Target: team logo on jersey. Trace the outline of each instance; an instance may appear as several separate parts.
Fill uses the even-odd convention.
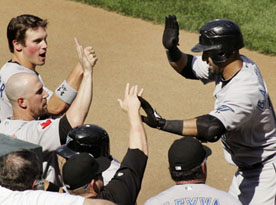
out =
[[[43,129],[44,129],[52,123],[52,121],[51,120],[47,120],[47,121],[40,124],[42,128]]]
[[[259,100],[257,104],[257,107],[261,110],[263,111],[265,107],[265,101],[263,100]]]
[[[219,107],[216,109],[216,112],[220,113],[219,112],[229,111],[234,112],[234,110],[230,107],[226,105],[223,105]]]

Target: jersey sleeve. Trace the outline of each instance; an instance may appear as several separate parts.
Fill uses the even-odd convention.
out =
[[[24,123],[21,128],[15,134],[16,138],[36,144],[42,146],[43,150],[44,151],[48,150],[49,151],[53,151],[57,149],[61,144],[60,145],[59,126],[60,118],[57,119],[35,120]]]
[[[70,205],[83,205],[85,198],[80,196],[76,196],[64,193],[58,193],[38,190],[36,191],[32,190],[22,191],[13,191],[0,187],[0,204],[3,205],[19,205],[17,204],[26,205],[38,205],[36,204],[43,205],[63,204]]]
[[[265,99],[264,90],[260,87],[256,81],[249,77],[247,81],[239,82],[239,78],[235,79],[224,87],[224,91],[220,90],[219,91],[215,90],[214,95],[217,99],[214,110],[209,113],[211,115],[217,118],[222,122],[226,129],[226,130],[230,131],[242,126],[247,120],[251,119],[255,109],[262,109]]]
[[[138,149],[129,149],[123,160],[119,169],[116,173],[112,179],[103,189],[100,194],[100,198],[105,199],[112,201],[117,204],[135,204],[139,192],[141,188],[141,185],[148,157],[140,150]]]
[[[205,84],[210,83],[208,82],[213,82],[215,80],[215,76],[211,73],[210,73],[209,69],[209,65],[205,62],[203,61],[201,56],[194,56],[192,60],[192,69],[196,78],[200,80]]]

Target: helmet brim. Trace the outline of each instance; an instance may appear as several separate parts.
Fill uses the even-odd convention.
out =
[[[79,153],[72,150],[67,146],[65,145],[63,145],[61,146],[60,147],[56,149],[57,154],[61,156],[66,159],[68,159],[77,154]]]
[[[198,43],[198,44],[194,46],[191,50],[193,52],[200,52],[219,49],[221,48],[221,45],[205,45]]]

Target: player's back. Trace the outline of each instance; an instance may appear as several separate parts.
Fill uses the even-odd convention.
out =
[[[204,204],[215,205],[221,204],[228,205],[242,204],[231,195],[223,191],[216,189],[205,184],[183,184],[181,185],[175,185],[166,190],[151,198],[146,201],[145,205],[163,205],[186,204],[200,205]]]

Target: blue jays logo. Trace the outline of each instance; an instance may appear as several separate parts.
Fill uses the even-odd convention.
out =
[[[216,112],[220,113],[219,112],[229,111],[234,112],[234,110],[228,106],[226,105],[221,105],[223,106],[218,107],[216,111]]]

